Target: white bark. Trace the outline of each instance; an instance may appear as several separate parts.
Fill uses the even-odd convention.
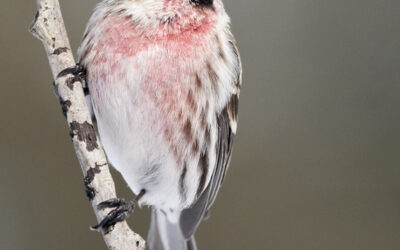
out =
[[[38,13],[30,29],[31,33],[40,40],[42,41],[47,54],[55,83],[55,88],[59,95],[63,110],[65,111],[75,150],[83,172],[87,186],[87,190],[92,196],[91,202],[98,221],[105,217],[108,211],[101,211],[97,209],[96,205],[105,200],[116,197],[116,193],[114,183],[110,173],[105,154],[94,130],[82,87],[80,82],[71,83],[72,75],[68,75],[57,79],[57,75],[64,69],[74,66],[75,62],[73,57],[62,17],[58,0],[37,0],[38,8]],[[137,234],[132,231],[125,221],[116,224],[113,230],[107,234],[103,234],[104,239],[109,249],[119,250],[124,249],[143,250],[145,247],[145,241]]]

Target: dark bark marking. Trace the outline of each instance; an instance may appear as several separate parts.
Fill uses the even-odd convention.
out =
[[[71,101],[68,100],[64,101],[63,102],[60,98],[60,103],[62,108],[62,112],[64,116],[65,118],[66,116],[68,111],[72,104]]]
[[[92,201],[94,199],[95,195],[96,192],[94,188],[91,187],[85,183],[85,191],[87,196],[90,201]]]
[[[101,172],[100,168],[101,166],[105,166],[107,164],[100,164],[96,163],[94,168],[90,168],[87,172],[85,177],[84,178],[84,182],[86,194],[89,199],[89,200],[93,200],[93,199],[95,196],[95,190],[94,188],[89,186],[93,181],[96,174],[98,174]]]
[[[76,82],[81,82],[83,86],[84,81],[85,83],[86,73],[87,73],[85,67],[79,64],[76,65],[65,69],[60,72],[57,76],[57,78],[62,77],[67,75],[72,74],[73,76],[66,79],[66,83],[67,87],[71,90],[73,90],[75,81]]]
[[[71,90],[73,90],[74,86],[74,83],[77,81],[75,77],[69,77],[66,81],[66,83],[67,87]]]
[[[68,51],[68,48],[66,47],[62,47],[55,49],[53,53],[53,55],[61,55],[59,54],[64,53]]]
[[[56,40],[53,36],[52,39],[52,47],[54,50],[55,46],[55,42]]]
[[[78,140],[86,143],[86,149],[89,151],[93,151],[93,150],[98,148],[99,146],[97,142],[97,138],[95,130],[92,124],[91,124],[86,121],[83,123],[79,123],[75,121],[74,121],[70,123],[71,132],[70,133],[71,137],[72,137],[76,135],[78,136]]]

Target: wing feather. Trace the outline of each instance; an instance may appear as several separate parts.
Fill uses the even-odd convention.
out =
[[[236,132],[236,128],[238,113],[239,98],[241,82],[241,68],[240,57],[235,42],[232,37],[230,44],[235,56],[237,68],[237,74],[232,81],[235,90],[224,109],[217,115],[218,135],[217,141],[216,166],[207,187],[196,202],[189,208],[182,211],[180,218],[180,224],[182,232],[185,238],[188,239],[194,234],[199,224],[207,214],[216,197],[224,179],[231,157],[233,146],[233,139]]]

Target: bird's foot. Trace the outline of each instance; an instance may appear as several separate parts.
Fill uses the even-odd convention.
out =
[[[87,72],[86,68],[82,65],[80,64],[76,64],[76,65],[65,69],[60,72],[57,76],[57,78],[59,78],[70,74],[74,75],[68,79],[67,80],[67,86],[72,90],[75,82],[80,82],[82,85],[85,96],[89,95],[89,90],[87,85],[86,82]],[[58,98],[60,97],[59,93],[58,92],[58,88],[55,88],[55,93]]]
[[[92,230],[99,231],[103,231],[105,234],[112,230],[113,226],[118,222],[126,220],[129,216],[134,210],[136,206],[135,200],[130,201],[126,201],[125,199],[114,198],[100,203],[97,205],[98,209],[102,210],[106,208],[115,208],[109,212],[106,216],[98,225],[91,227]]]
[[[75,64],[77,65],[65,69],[60,72],[57,76],[57,78],[65,76],[69,74],[71,74],[74,76],[73,81],[79,81],[81,82],[85,80],[86,76],[86,70],[82,65],[78,64]]]
[[[108,208],[113,208],[98,225],[91,227],[91,229],[97,231],[106,233],[110,232],[116,223],[126,220],[133,212],[138,202],[145,192],[143,189],[135,198],[134,200],[128,201],[124,199],[115,198],[102,202],[97,205],[97,208],[101,210]]]

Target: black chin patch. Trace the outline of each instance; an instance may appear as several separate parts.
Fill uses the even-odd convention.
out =
[[[195,6],[202,7],[212,7],[213,5],[213,0],[190,0],[191,4]]]

